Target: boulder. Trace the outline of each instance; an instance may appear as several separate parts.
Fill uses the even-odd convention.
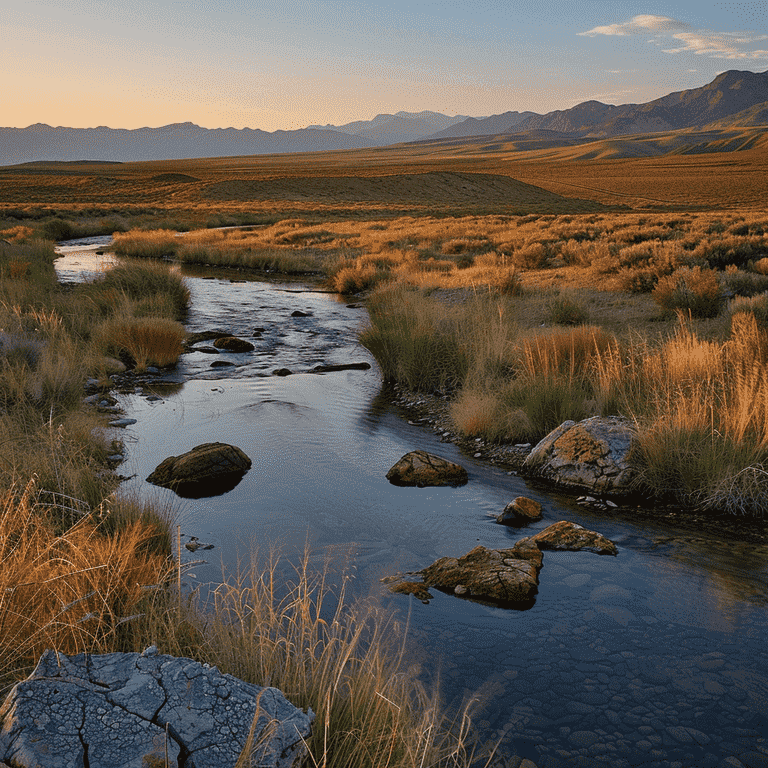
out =
[[[183,765],[187,768],[234,768],[253,728],[252,764],[270,768],[299,768],[306,756],[306,742],[314,715],[294,707],[279,690],[250,684],[190,659],[161,655],[154,646],[141,653],[82,654],[70,656],[47,650],[30,676],[14,687],[0,709],[0,759],[18,768],[109,768],[144,768],[155,765]]]
[[[479,545],[461,558],[442,557],[419,573],[426,587],[432,587],[470,598],[510,604],[520,607],[527,607],[533,603],[538,585],[538,574],[542,564],[542,554],[535,545],[526,543],[516,545],[510,549],[492,550]]]
[[[213,342],[214,347],[221,350],[240,353],[253,351],[255,347],[252,343],[248,341],[232,335],[217,338]]]
[[[617,555],[618,551],[615,544],[600,533],[588,530],[577,524],[567,521],[560,521],[549,526],[533,536],[520,540],[518,546],[529,542],[535,544],[540,550],[564,550],[575,551],[586,550],[600,554]]]
[[[632,423],[619,417],[593,417],[580,422],[566,421],[554,430],[535,446],[522,465],[521,473],[526,477],[548,481],[568,490],[586,491],[603,495],[625,496],[632,493],[637,473],[631,462],[630,455],[635,443],[635,433]]]
[[[542,504],[526,497],[517,497],[505,507],[502,513],[495,518],[498,523],[519,527],[526,525],[532,521],[540,520],[542,516]]]
[[[420,487],[449,485],[454,487],[466,484],[468,480],[467,471],[459,465],[445,459],[422,450],[417,450],[404,455],[388,472],[386,476],[390,483],[397,486],[415,486]]]
[[[190,498],[197,498],[218,495],[234,488],[251,466],[251,459],[240,449],[231,445],[217,442],[202,444],[179,456],[171,456],[162,461],[147,478],[148,482],[174,490],[178,495]]]

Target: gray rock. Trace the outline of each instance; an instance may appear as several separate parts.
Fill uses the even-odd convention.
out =
[[[132,418],[123,418],[115,420],[109,422],[109,426],[114,427],[123,427],[131,425],[137,423],[137,420]]]
[[[46,650],[31,676],[14,687],[0,709],[0,758],[19,768],[82,768],[83,764],[93,768],[146,768],[150,765],[183,765],[187,768],[228,768],[235,765],[253,727],[253,763],[266,768],[297,768],[306,756],[305,740],[310,731],[313,714],[294,707],[279,690],[250,684],[190,659],[159,655],[154,647],[141,654],[81,654],[71,657]]]
[[[617,417],[593,417],[580,422],[566,421],[554,430],[535,446],[526,459],[521,470],[523,475],[548,481],[567,489],[619,496],[631,494],[637,473],[631,461],[631,452],[635,442],[635,434],[631,422]]]

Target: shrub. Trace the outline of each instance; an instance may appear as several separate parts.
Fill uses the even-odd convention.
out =
[[[516,266],[528,269],[540,269],[546,266],[549,255],[548,249],[541,242],[535,242],[527,245],[514,251],[512,255],[512,260]]]
[[[337,272],[333,279],[333,288],[341,294],[355,294],[370,290],[391,276],[389,270],[379,269],[373,265],[359,267],[344,267]]]
[[[670,275],[660,278],[652,293],[654,300],[665,310],[670,313],[679,310],[687,311],[694,317],[715,317],[720,311],[725,299],[722,286],[715,271],[698,267],[682,267]]]
[[[573,296],[562,292],[561,294],[547,302],[547,309],[549,314],[550,322],[556,325],[580,325],[586,322],[589,318],[589,313],[585,306]]]
[[[768,291],[759,295],[746,297],[747,296],[737,296],[729,303],[728,312],[730,314],[732,323],[737,314],[744,313],[748,313],[753,315],[761,327],[768,328]]]

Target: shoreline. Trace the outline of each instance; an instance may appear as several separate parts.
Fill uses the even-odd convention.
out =
[[[517,475],[533,445],[510,445],[489,443],[481,438],[468,438],[455,433],[448,414],[450,399],[447,395],[425,394],[411,391],[399,384],[386,386],[391,393],[390,402],[403,412],[402,416],[411,424],[430,428],[441,435],[441,442],[450,442],[475,459]],[[610,513],[600,504],[584,504],[590,508],[605,511],[606,515],[632,516],[647,521],[670,525],[683,532],[704,532],[726,539],[736,539],[759,545],[768,545],[768,521],[759,518],[702,512],[647,498],[640,504],[623,504],[619,501]],[[577,494],[550,484],[525,480],[532,486],[550,493],[560,494],[576,499]]]

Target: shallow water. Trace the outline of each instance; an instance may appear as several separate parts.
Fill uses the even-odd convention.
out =
[[[458,702],[465,693],[478,693],[488,701],[479,721],[488,739],[501,740],[501,752],[526,756],[540,766],[738,766],[733,756],[747,766],[768,765],[768,649],[768,548],[746,544],[585,509],[567,498],[527,487],[521,479],[473,460],[432,432],[406,422],[383,394],[375,363],[354,337],[366,313],[295,282],[231,281],[221,273],[189,277],[192,299],[189,330],[225,329],[254,341],[254,353],[185,354],[178,370],[184,385],[169,392],[159,385],[123,398],[126,413],[138,422],[120,433],[129,451],[122,473],[135,476],[125,486],[161,500],[175,500],[183,533],[216,545],[211,551],[183,554],[189,561],[203,555],[209,564],[193,570],[198,583],[218,579],[254,546],[264,550],[277,543],[290,558],[308,544],[315,553],[330,549],[348,553],[357,590],[410,615],[410,632],[425,673],[440,672],[446,697]],[[529,611],[513,611],[482,605],[436,592],[430,605],[385,592],[378,580],[384,575],[423,568],[440,556],[464,554],[479,543],[492,548],[507,547],[524,534],[496,524],[491,517],[518,494],[535,498],[544,504],[544,518],[526,534],[565,518],[607,535],[620,547],[617,558],[587,553],[545,552],[537,601]],[[143,480],[163,458],[213,440],[236,444],[250,456],[254,465],[234,491],[210,499],[182,499]],[[463,463],[471,479],[463,488],[396,488],[385,480],[386,471],[403,454],[419,447]],[[370,361],[372,370],[313,374],[308,372],[316,363]],[[236,365],[215,369],[209,363],[225,357]],[[283,366],[297,372],[285,378],[270,373]],[[291,318],[296,308],[312,316]],[[154,388],[161,400],[147,400]]]

